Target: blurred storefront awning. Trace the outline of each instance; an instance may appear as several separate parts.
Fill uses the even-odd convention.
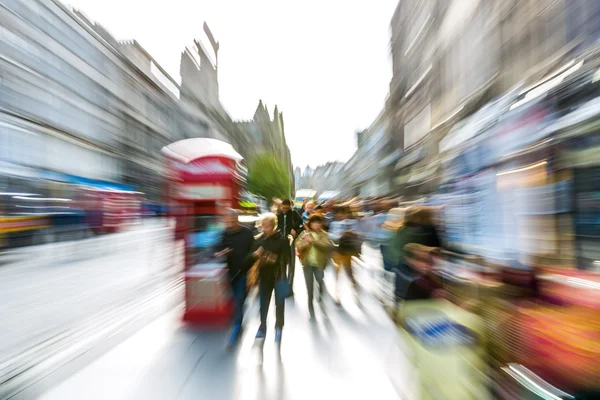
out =
[[[52,171],[43,171],[40,176],[45,180],[76,185],[91,187],[96,189],[109,190],[132,191],[136,189],[132,186],[124,185],[119,183],[96,180],[78,176],[60,173]]]

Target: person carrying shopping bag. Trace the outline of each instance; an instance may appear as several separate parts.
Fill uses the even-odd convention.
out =
[[[313,214],[308,219],[306,225],[306,230],[301,233],[296,243],[296,247],[298,251],[299,257],[302,263],[308,295],[308,307],[311,318],[314,319],[314,284],[316,279],[318,287],[318,296],[317,300],[321,306],[323,313],[325,313],[323,298],[325,288],[324,283],[324,270],[328,263],[330,252],[333,246],[327,234],[323,229],[324,223],[324,218],[318,214]]]

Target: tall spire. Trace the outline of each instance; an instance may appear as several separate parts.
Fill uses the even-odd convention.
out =
[[[283,112],[280,112],[278,116],[280,124],[282,134],[284,137],[285,139],[285,132],[284,125]]]
[[[254,116],[254,120],[257,120],[259,116],[263,114],[264,112],[264,106],[262,100],[259,100],[259,103],[255,112]]]

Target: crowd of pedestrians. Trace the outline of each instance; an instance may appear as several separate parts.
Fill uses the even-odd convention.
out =
[[[275,295],[275,341],[281,343],[285,314],[285,299],[294,295],[293,286],[296,269],[296,258],[300,261],[308,295],[308,307],[311,319],[315,319],[315,300],[325,317],[327,316],[324,299],[327,292],[336,304],[340,305],[339,288],[339,276],[343,269],[353,286],[356,303],[360,306],[360,290],[353,268],[352,257],[359,257],[365,239],[373,247],[380,248],[385,270],[396,275],[395,294],[398,300],[414,296],[424,296],[418,289],[419,271],[412,267],[407,254],[409,244],[436,248],[441,246],[431,210],[425,207],[398,208],[398,203],[388,201],[358,208],[355,201],[339,204],[330,201],[318,205],[311,201],[307,201],[295,208],[290,200],[274,201],[274,212],[263,215],[260,223],[262,233],[257,239],[252,236],[251,230],[237,223],[237,211],[231,210],[225,219],[227,228],[218,256],[227,256],[232,289],[236,307],[233,332],[228,346],[234,344],[242,328],[244,303],[249,290],[248,275],[253,271],[258,275],[257,281],[260,304],[260,325],[255,339],[264,339],[267,335],[267,317],[273,294]],[[335,288],[331,292],[326,290],[324,281],[325,271],[330,265],[333,269]]]

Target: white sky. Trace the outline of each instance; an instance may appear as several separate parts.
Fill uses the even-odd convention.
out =
[[[308,0],[297,2],[282,0],[181,0],[158,1],[137,0],[63,0],[105,27],[118,39],[135,39],[179,82],[180,51],[195,38],[202,37],[203,21],[207,22],[220,45],[219,58],[220,100],[234,119],[251,119],[260,98],[268,106],[271,113],[276,103],[283,112],[287,139],[294,165],[315,167],[328,161],[347,161],[356,149],[354,132],[371,124],[383,107],[391,74],[391,63],[389,55],[389,25],[397,0]]]

